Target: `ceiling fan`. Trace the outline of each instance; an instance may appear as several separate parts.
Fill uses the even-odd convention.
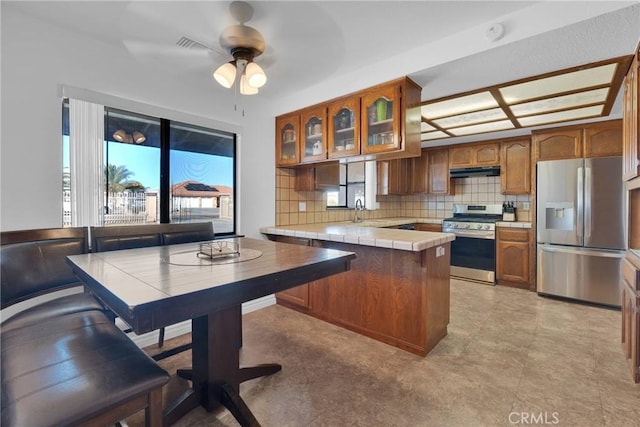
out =
[[[273,63],[274,59],[269,55],[264,54],[267,49],[264,38],[260,32],[245,23],[254,18],[254,7],[243,1],[232,1],[229,5],[230,16],[221,12],[220,8],[223,4],[216,2],[187,2],[188,6],[181,2],[130,2],[120,20],[120,28],[125,36],[122,41],[126,49],[138,60],[177,74],[188,72],[200,72],[207,68],[211,70],[212,62],[220,67],[211,71],[216,81],[226,88],[232,88],[237,79],[241,94],[249,95],[257,93],[259,88],[266,83],[266,75],[262,67]],[[216,43],[210,37],[214,28],[223,28]],[[259,57],[260,66],[254,60]],[[174,19],[178,15],[185,19]],[[237,22],[231,25],[227,21]]]
[[[213,75],[217,82],[226,88],[231,88],[238,77],[240,93],[244,95],[250,95],[258,93],[259,89],[266,83],[267,79],[263,69],[254,62],[254,58],[261,55],[264,51],[266,46],[264,38],[259,31],[244,24],[253,17],[253,7],[244,1],[232,1],[229,7],[231,15],[240,23],[225,28],[220,35],[219,40],[220,46],[231,54],[233,60],[222,65],[215,70]]]

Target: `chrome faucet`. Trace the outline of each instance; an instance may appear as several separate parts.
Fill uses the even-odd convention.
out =
[[[361,199],[359,198],[358,198],[355,203],[354,217],[353,222],[356,223],[362,222],[363,219],[359,216],[358,212],[364,211],[364,207]]]

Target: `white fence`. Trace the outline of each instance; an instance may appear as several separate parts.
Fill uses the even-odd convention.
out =
[[[103,214],[103,225],[132,224],[154,223],[158,221],[157,215],[158,209],[158,198],[156,193],[132,193],[128,192],[116,193],[105,193],[105,204]],[[71,225],[71,214],[70,191],[66,189],[63,193],[63,226],[67,227]]]

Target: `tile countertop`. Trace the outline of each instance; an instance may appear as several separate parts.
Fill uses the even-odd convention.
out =
[[[306,238],[388,248],[411,251],[421,251],[454,240],[455,236],[450,233],[430,232],[381,228],[390,226],[420,222],[425,222],[426,219],[406,218],[385,218],[383,219],[366,220],[360,223],[346,222],[325,223],[267,227],[260,228],[261,233],[266,234]],[[439,224],[442,220],[429,220]]]

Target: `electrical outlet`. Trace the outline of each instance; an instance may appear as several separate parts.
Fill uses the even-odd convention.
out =
[[[305,212],[306,210],[306,202],[299,202],[299,211],[301,212]]]
[[[522,210],[526,211],[530,210],[530,203],[528,202],[523,202],[522,205]]]
[[[444,256],[445,254],[445,247],[441,246],[438,246],[436,249],[436,257]]]

